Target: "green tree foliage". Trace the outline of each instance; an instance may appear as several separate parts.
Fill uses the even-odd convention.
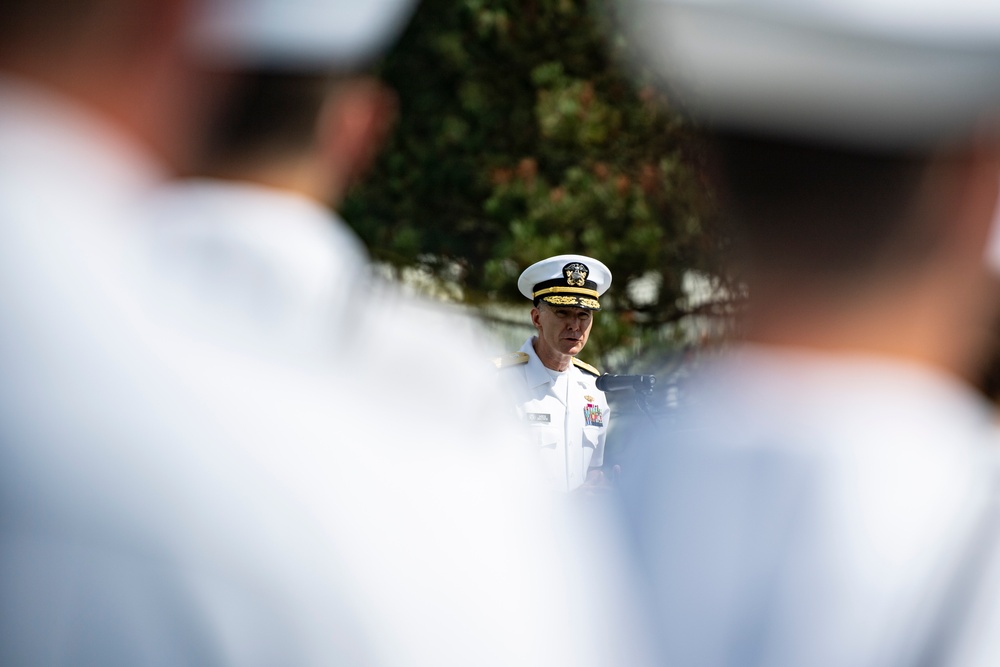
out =
[[[552,254],[576,252],[600,258],[611,268],[615,281],[605,311],[598,320],[588,357],[629,345],[686,313],[681,277],[690,269],[717,276],[721,236],[715,231],[692,131],[651,85],[636,81],[624,65],[624,45],[609,15],[585,0],[424,0],[402,41],[387,60],[381,74],[400,96],[400,122],[373,174],[345,203],[344,213],[378,259],[398,266],[421,265],[459,282],[469,304],[520,300],[515,280],[525,266]],[[655,288],[644,295],[627,287],[639,280]]]

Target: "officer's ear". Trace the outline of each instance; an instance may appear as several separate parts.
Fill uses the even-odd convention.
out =
[[[538,306],[534,306],[531,311],[531,320],[536,329],[541,329],[540,318],[540,311]]]

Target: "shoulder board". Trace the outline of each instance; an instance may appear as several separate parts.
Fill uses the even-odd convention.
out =
[[[600,377],[601,373],[594,367],[574,357],[572,363],[584,371],[589,373],[597,377]]]
[[[509,353],[493,359],[494,364],[497,369],[501,369],[527,363],[529,359],[529,355],[527,353],[518,351],[518,352]]]

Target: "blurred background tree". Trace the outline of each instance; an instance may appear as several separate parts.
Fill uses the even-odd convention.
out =
[[[609,266],[615,279],[585,355],[589,361],[620,371],[646,353],[682,345],[692,337],[691,329],[675,325],[694,313],[726,315],[729,278],[719,269],[727,241],[714,220],[695,135],[654,86],[626,66],[627,46],[616,31],[612,15],[588,0],[424,0],[402,40],[379,72],[399,95],[401,116],[394,133],[373,172],[342,206],[344,216],[367,244],[375,260],[392,267],[414,267],[455,287],[456,297],[496,323],[497,304],[512,303],[528,309],[515,284],[524,267],[551,254],[578,253],[594,256]],[[511,318],[521,325],[529,324],[525,315]]]

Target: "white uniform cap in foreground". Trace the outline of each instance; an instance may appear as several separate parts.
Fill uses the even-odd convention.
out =
[[[637,48],[643,64],[663,76],[681,104],[712,124],[802,137],[887,146],[917,145],[959,132],[998,106],[1000,99],[1000,3],[988,0],[956,0],[949,2],[890,0],[624,0],[626,32]]]
[[[380,55],[398,37],[415,9],[418,0],[199,0],[197,9],[201,12],[192,35],[193,45],[199,56],[211,62],[263,65],[274,68],[334,67],[344,69],[364,64]]]

